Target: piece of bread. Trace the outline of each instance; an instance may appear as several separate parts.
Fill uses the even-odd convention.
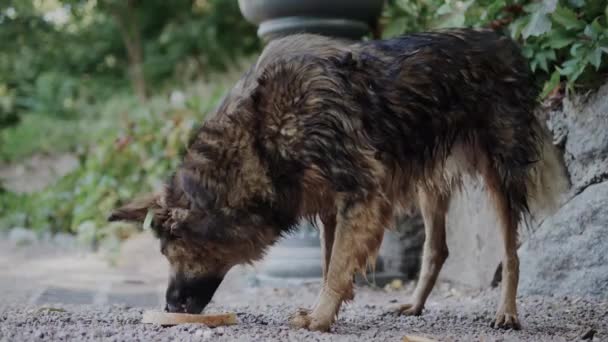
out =
[[[172,313],[160,311],[152,311],[148,310],[143,313],[142,323],[147,323],[163,325],[175,325],[187,323],[198,323],[203,324],[209,327],[214,327],[226,325],[233,325],[237,323],[235,313],[208,315],[198,314]]]

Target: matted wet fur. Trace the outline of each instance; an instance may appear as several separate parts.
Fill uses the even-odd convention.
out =
[[[453,29],[409,35],[394,39],[363,42],[350,42],[305,34],[272,41],[252,67],[225,98],[217,110],[192,137],[182,163],[160,193],[114,211],[111,220],[143,221],[149,209],[154,213],[152,227],[160,238],[162,253],[169,259],[172,271],[166,297],[168,311],[201,312],[228,271],[233,265],[260,260],[267,248],[292,229],[301,219],[321,219],[324,282],[316,304],[309,310],[302,309],[291,318],[292,326],[327,332],[344,300],[353,299],[353,274],[364,271],[376,258],[385,228],[392,227],[396,216],[417,205],[424,219],[426,234],[420,277],[412,302],[400,307],[400,313],[419,315],[448,254],[445,236],[445,218],[451,193],[459,188],[462,175],[481,175],[500,219],[494,228],[504,241],[502,295],[494,322],[497,327],[519,328],[516,301],[518,279],[517,226],[529,212],[529,203],[549,206],[556,201],[562,174],[550,141],[534,113],[538,92],[524,59],[515,43],[488,30]]]

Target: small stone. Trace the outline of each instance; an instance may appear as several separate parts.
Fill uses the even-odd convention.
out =
[[[593,340],[594,337],[597,332],[595,329],[590,329],[586,331],[581,337],[582,340]]]
[[[202,334],[202,339],[205,340],[211,339],[213,337],[214,333],[212,330],[205,330]]]

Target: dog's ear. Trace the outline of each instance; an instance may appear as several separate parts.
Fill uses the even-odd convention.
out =
[[[147,194],[135,199],[129,203],[112,211],[108,218],[109,222],[118,221],[126,221],[143,223],[149,209],[158,209],[160,206],[162,195],[161,193],[154,193],[152,194]]]

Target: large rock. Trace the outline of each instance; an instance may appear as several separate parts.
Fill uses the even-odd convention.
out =
[[[564,147],[564,158],[575,192],[579,192],[589,185],[608,179],[608,83],[595,93],[589,97],[579,96],[564,100],[563,110],[550,113],[548,122],[557,142]]]
[[[540,227],[525,243],[520,250],[521,269],[520,282],[521,294],[570,295],[590,295],[608,298],[608,181],[589,187],[566,204],[556,214],[544,221]]]

